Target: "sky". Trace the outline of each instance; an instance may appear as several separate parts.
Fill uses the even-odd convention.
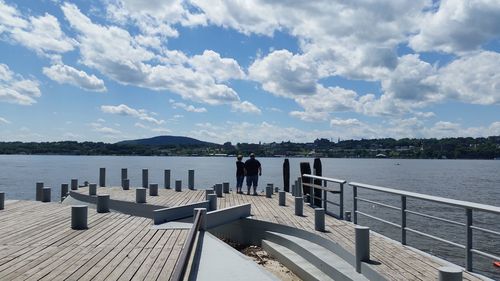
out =
[[[210,142],[310,142],[318,138],[337,139],[479,137],[500,135],[500,0],[449,0],[443,1],[411,0],[361,0],[357,1],[329,0],[302,1],[290,0],[99,0],[83,1],[33,0],[0,1],[0,141],[98,141],[109,142],[165,135],[187,136]]]

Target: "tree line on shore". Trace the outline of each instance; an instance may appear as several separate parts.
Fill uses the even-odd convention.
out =
[[[297,157],[304,156],[348,158],[369,158],[378,157],[401,158],[432,159],[500,159],[500,136],[492,136],[485,138],[468,138],[418,139],[405,138],[397,140],[392,138],[351,140],[340,140],[336,142],[322,138],[310,143],[280,142],[258,144],[250,143],[238,143],[234,145],[229,142],[222,144],[181,144],[155,145],[91,142],[62,141],[56,142],[0,142],[0,154],[59,155],[130,155],[153,156],[221,156],[242,154],[247,156],[251,151],[260,157],[282,156]]]

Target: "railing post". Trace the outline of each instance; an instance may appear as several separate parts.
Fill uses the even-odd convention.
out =
[[[401,243],[404,245],[408,244],[406,242],[406,196],[401,196]]]
[[[340,188],[339,201],[339,205],[340,219],[344,219],[344,183],[340,183]]]
[[[357,224],[357,187],[355,186],[353,186],[353,207],[352,216],[352,220],[354,224]]]
[[[472,209],[468,208],[466,210],[466,242],[465,253],[466,261],[465,263],[467,272],[468,271],[472,271],[473,267],[472,253],[472,249],[473,235],[471,225],[472,227],[473,221],[473,216]]]

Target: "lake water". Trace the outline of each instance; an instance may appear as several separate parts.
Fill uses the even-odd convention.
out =
[[[187,184],[188,169],[195,169],[195,187],[201,189],[212,186],[216,183],[230,182],[232,188],[235,184],[235,159],[226,157],[160,157],[88,156],[46,156],[0,155],[0,191],[6,192],[7,199],[34,199],[36,182],[40,181],[53,188],[53,200],[59,200],[60,188],[61,183],[69,183],[71,178],[78,178],[80,183],[84,181],[98,182],[99,167],[107,168],[107,185],[119,186],[121,168],[127,168],[131,186],[140,186],[143,167],[149,169],[149,183],[157,182],[163,187],[163,169],[171,169],[171,180],[181,180]],[[391,159],[322,159],[324,176],[420,193],[499,206],[500,202],[500,161],[490,160],[413,160]],[[464,227],[450,225],[436,221],[409,215],[407,225],[412,228],[464,244]],[[409,245],[435,254],[460,265],[464,265],[464,250],[459,249],[409,233],[407,239]],[[465,218],[463,209],[428,203],[408,199],[408,209],[459,221],[464,223]],[[274,183],[275,186],[282,187],[282,158],[258,158],[263,167],[263,175],[259,181],[259,187],[265,187],[266,183]],[[500,256],[500,238],[474,231],[474,247]],[[375,215],[399,224],[400,220],[399,212],[361,202],[358,210]],[[359,216],[359,224],[370,226],[373,230],[399,241],[399,229]],[[476,255],[474,259],[474,269],[493,278],[500,279],[500,268],[493,267],[492,260],[482,258]],[[500,232],[500,215],[474,213],[474,224]],[[399,207],[399,197],[365,191],[360,191],[359,196]],[[312,164],[313,158],[290,158],[291,182],[299,176],[299,163],[306,161]],[[345,210],[350,210],[352,205],[352,195],[350,186],[345,187]],[[338,200],[332,194],[328,200]]]

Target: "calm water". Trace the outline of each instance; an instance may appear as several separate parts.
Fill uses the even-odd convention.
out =
[[[195,169],[195,186],[200,189],[219,183],[229,181],[233,187],[235,183],[235,158],[194,157],[141,157],[87,156],[20,156],[0,155],[0,191],[5,191],[7,199],[34,199],[35,182],[40,181],[53,188],[53,200],[59,200],[60,188],[61,183],[69,183],[71,178],[77,178],[81,181],[98,182],[99,167],[107,167],[107,184],[116,186],[120,184],[120,176],[121,168],[128,168],[128,175],[132,186],[139,186],[141,182],[141,171],[144,167],[149,169],[150,182],[156,182],[163,186],[163,169],[171,169],[172,180],[181,180],[186,184],[188,169]],[[381,186],[468,201],[500,206],[500,161],[489,160],[427,160],[359,159],[322,159],[324,176]],[[409,227],[464,244],[464,228],[409,215],[407,223]],[[409,245],[435,254],[463,266],[464,251],[439,242],[434,242],[409,233],[407,239]],[[408,199],[408,209],[414,210],[463,222],[465,218],[463,209],[443,206]],[[263,165],[263,174],[259,182],[262,188],[267,183],[273,183],[277,186],[282,187],[282,158],[258,158]],[[500,238],[476,232],[473,247],[500,255]],[[399,223],[400,218],[397,212],[361,202],[358,209],[394,222]],[[368,219],[361,217],[358,222],[399,241],[399,229]],[[500,269],[493,267],[491,260],[475,256],[474,261],[475,269],[496,279],[500,279]],[[474,214],[474,224],[500,231],[500,215]],[[399,198],[384,194],[361,191],[359,196],[374,200],[399,206]],[[307,158],[290,158],[291,179],[299,177],[299,163],[305,161],[312,163],[313,159]],[[352,203],[350,187],[345,188],[345,209],[350,210]],[[335,201],[335,195],[328,198]]]

